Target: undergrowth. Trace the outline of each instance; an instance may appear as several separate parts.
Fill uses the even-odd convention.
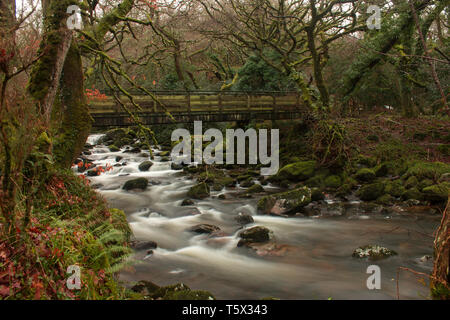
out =
[[[103,199],[89,187],[83,179],[74,175],[70,170],[50,174],[44,186],[33,202],[31,219],[27,227],[22,230],[20,225],[16,226],[14,241],[6,236],[7,232],[1,229],[5,222],[0,220],[0,299],[126,299],[125,289],[119,286],[114,274],[131,261],[130,257],[132,252],[129,246],[131,232],[123,212],[116,209],[109,209]],[[68,266],[79,266],[81,270],[81,290],[69,290],[67,282],[71,274],[67,273]]]

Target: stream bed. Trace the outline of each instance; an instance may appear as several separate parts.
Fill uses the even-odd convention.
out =
[[[285,299],[397,299],[397,272],[399,267],[406,267],[419,272],[429,273],[432,269],[432,259],[426,259],[433,254],[433,233],[440,221],[439,216],[426,210],[407,211],[401,208],[380,210],[376,208],[369,210],[359,201],[340,203],[327,199],[320,204],[323,214],[308,217],[298,216],[291,218],[257,215],[256,205],[258,198],[244,199],[232,196],[241,190],[240,186],[220,191],[211,191],[211,196],[203,200],[194,200],[194,206],[180,206],[188,191],[196,182],[185,175],[182,170],[171,170],[171,162],[162,162],[156,148],[154,164],[148,172],[139,172],[138,165],[149,158],[138,154],[125,153],[123,148],[117,152],[112,152],[105,146],[95,144],[101,135],[91,135],[87,142],[95,146],[88,157],[98,166],[112,165],[113,169],[95,177],[89,177],[92,186],[105,197],[110,206],[124,210],[136,239],[140,241],[155,241],[159,247],[149,252],[145,250],[135,253],[136,264],[120,273],[120,280],[130,284],[145,279],[162,286],[183,282],[192,289],[209,291],[218,299],[258,299],[270,297]],[[237,248],[238,232],[254,226],[264,226],[273,232],[273,241],[256,251],[243,247]],[[399,285],[400,299],[427,299],[429,294],[429,287],[410,272],[400,271]],[[381,260],[369,261],[352,257],[353,251],[361,245],[376,244],[396,251],[398,255]],[[366,283],[368,276],[367,267],[374,264],[381,268],[381,290],[368,290]],[[145,176],[150,181],[146,191],[126,191],[122,189],[125,181]],[[213,236],[193,233],[186,229],[199,224],[208,224],[220,227],[221,232]],[[253,215],[254,223],[241,227],[234,219],[240,213]],[[124,158],[118,162],[125,165],[114,167],[117,155]],[[218,199],[218,194],[225,194],[227,199]],[[263,187],[268,191],[275,188],[269,185]]]

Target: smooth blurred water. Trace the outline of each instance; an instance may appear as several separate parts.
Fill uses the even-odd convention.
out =
[[[238,199],[219,200],[216,196],[221,193],[232,193],[240,190],[226,190],[212,193],[210,198],[195,202],[194,206],[182,207],[181,203],[189,189],[196,182],[185,177],[181,171],[170,170],[170,162],[160,162],[157,156],[149,172],[140,172],[137,165],[148,158],[121,152],[110,152],[105,146],[96,146],[91,157],[97,165],[114,165],[116,156],[123,156],[127,166],[119,167],[91,179],[91,185],[97,185],[99,191],[108,201],[110,205],[125,210],[135,237],[139,240],[150,240],[158,242],[158,248],[148,257],[145,251],[137,253],[135,259],[139,262],[130,270],[123,270],[119,279],[129,282],[148,280],[160,285],[166,285],[182,282],[194,289],[208,290],[220,299],[258,299],[266,297],[274,297],[285,299],[396,299],[396,279],[398,267],[403,266],[422,272],[431,272],[432,262],[421,262],[420,258],[425,255],[432,255],[433,232],[439,223],[439,217],[420,212],[412,214],[399,211],[386,213],[361,212],[357,202],[347,204],[354,210],[347,210],[347,215],[336,217],[304,217],[286,218],[256,215],[256,199]],[[241,212],[251,214],[256,222],[245,228],[258,225],[267,227],[272,231],[277,248],[260,255],[247,248],[237,248],[238,233],[242,230],[233,218]],[[428,287],[420,283],[414,275],[401,271],[399,284],[401,299],[423,299],[428,297]],[[353,249],[365,244],[378,244],[396,251],[398,255],[387,259],[374,262],[352,258]],[[367,267],[372,264],[380,265],[382,281],[382,290],[367,290]],[[190,227],[202,223],[216,225],[222,229],[220,236],[212,238],[207,235],[199,235],[186,231]],[[143,176],[151,181],[147,191],[125,191],[121,189],[125,181]],[[94,144],[101,135],[92,135],[87,142]]]

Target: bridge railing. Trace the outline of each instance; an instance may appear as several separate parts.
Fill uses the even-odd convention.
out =
[[[226,92],[216,91],[152,91],[159,103],[147,96],[139,95],[134,96],[135,102],[141,106],[143,112],[162,113],[166,111],[173,113],[200,112],[221,113],[241,111],[245,110],[250,111],[292,111],[300,109],[303,105],[298,92],[281,92],[277,91],[269,92],[261,92],[227,91]],[[104,100],[91,102],[90,105],[91,113],[115,113],[123,111],[112,97],[108,97]],[[132,110],[137,111],[129,101],[126,106]],[[123,102],[128,100],[124,97]]]

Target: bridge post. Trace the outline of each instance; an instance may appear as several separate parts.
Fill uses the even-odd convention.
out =
[[[153,112],[156,113],[157,113],[156,101],[154,100],[153,99],[152,104]]]
[[[251,110],[251,99],[249,94],[247,92],[247,108],[250,113]]]
[[[191,96],[189,91],[188,94],[186,96],[186,101],[188,109],[189,116],[191,113]]]

